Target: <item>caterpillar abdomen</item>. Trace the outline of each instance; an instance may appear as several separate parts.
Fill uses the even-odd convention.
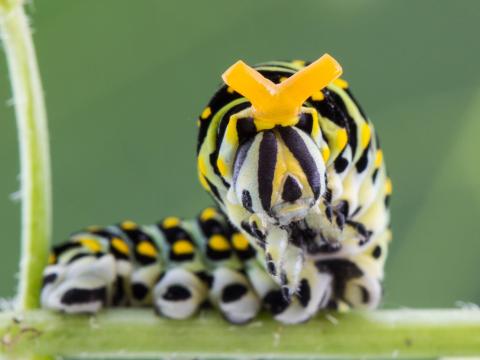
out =
[[[257,314],[261,302],[246,275],[256,264],[256,252],[242,235],[232,229],[222,214],[212,208],[206,208],[196,220],[184,221],[171,216],[154,225],[141,226],[129,221],[103,228],[91,228],[72,234],[69,241],[53,248],[49,265],[45,271],[42,298],[42,306],[68,312],[95,312],[105,306],[132,305],[154,305],[158,313],[173,318],[183,318],[191,316],[202,304],[209,302],[219,308],[228,320],[237,323],[248,321]]]

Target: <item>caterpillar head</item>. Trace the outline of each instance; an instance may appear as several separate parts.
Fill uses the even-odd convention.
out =
[[[261,215],[270,222],[281,225],[286,225],[293,221],[300,220],[306,216],[310,208],[314,206],[325,187],[325,166],[320,151],[312,139],[301,129],[294,127],[279,127],[273,129],[260,132],[240,146],[234,164],[232,187],[237,201],[249,212],[253,214]]]
[[[325,165],[321,134],[315,109],[302,106],[305,100],[315,92],[319,91],[340,75],[341,69],[339,65],[333,58],[326,54],[316,61],[280,83],[276,84],[262,76],[259,72],[240,61],[228,69],[223,75],[223,79],[229,86],[249,100],[251,106],[238,113],[232,115],[226,129],[225,142],[220,150],[219,159],[229,156],[232,148],[236,150],[232,170],[230,198],[241,204],[251,214],[260,214],[270,222],[281,225],[286,225],[294,221],[304,218],[316,203],[325,188]]]

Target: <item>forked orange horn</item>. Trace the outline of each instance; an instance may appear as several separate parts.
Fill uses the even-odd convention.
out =
[[[317,91],[321,90],[341,75],[342,69],[338,62],[328,54],[324,54],[323,56],[303,69],[294,74],[280,84],[276,84],[263,76],[256,70],[250,67],[242,61],[238,61],[223,73],[222,77],[225,83],[246,98],[252,103],[254,114],[258,120],[278,125],[288,126],[295,121],[303,102],[310,96]]]

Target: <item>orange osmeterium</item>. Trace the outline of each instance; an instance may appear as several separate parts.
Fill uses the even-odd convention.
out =
[[[326,54],[277,85],[246,64],[242,61],[238,61],[223,73],[222,77],[224,82],[251,102],[256,121],[264,122],[270,124],[285,126],[293,125],[298,121],[297,116],[304,101],[314,93],[324,88],[341,75],[342,69],[339,63],[328,54]]]

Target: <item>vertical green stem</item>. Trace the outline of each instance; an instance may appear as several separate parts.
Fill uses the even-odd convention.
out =
[[[37,62],[27,17],[21,0],[0,0],[0,30],[6,54],[12,86],[18,132],[21,169],[22,228],[21,241],[22,246],[18,297],[18,308],[24,310],[38,307],[42,272],[47,260],[49,244],[51,233],[51,190],[49,146],[46,114],[43,95]]]

